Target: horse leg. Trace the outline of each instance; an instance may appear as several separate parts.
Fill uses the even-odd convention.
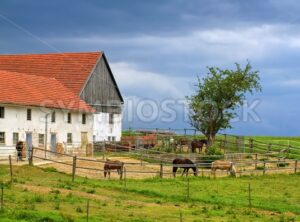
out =
[[[110,170],[108,170],[108,175],[110,180],[110,172],[111,174]]]
[[[177,167],[173,167],[173,176],[176,177]]]
[[[107,173],[105,169],[104,172],[104,177],[106,178]]]
[[[186,176],[187,178],[188,174],[190,168],[186,168]]]
[[[184,169],[181,176],[183,176],[185,173],[186,172],[186,168],[182,168]]]

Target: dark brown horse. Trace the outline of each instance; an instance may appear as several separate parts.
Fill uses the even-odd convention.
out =
[[[189,159],[174,159],[172,163],[173,163],[173,175],[175,178],[178,167],[179,168],[180,168],[184,169],[182,175],[182,177],[185,173],[187,177],[188,173],[188,172],[190,168],[193,170],[194,174],[194,176],[197,176],[197,168],[195,164]]]
[[[18,141],[16,145],[17,155],[17,161],[22,161],[23,156],[22,158],[22,152],[24,148],[24,143],[22,141]]]
[[[107,159],[104,165],[104,177],[106,177],[107,173],[109,178],[110,178],[110,174],[111,170],[117,170],[118,175],[120,175],[122,173],[124,164],[123,162],[117,160],[113,160]]]
[[[202,139],[200,140],[193,140],[191,143],[191,149],[193,153],[196,152],[196,149],[199,149],[199,153],[201,153],[204,145],[207,147],[208,142],[207,141],[206,139]]]

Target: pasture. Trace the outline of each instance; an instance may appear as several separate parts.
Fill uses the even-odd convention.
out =
[[[300,174],[286,175],[244,176],[237,178],[220,178],[214,179],[198,177],[189,177],[189,181],[184,177],[179,177],[175,179],[162,179],[155,177],[146,179],[108,180],[89,179],[77,176],[75,182],[71,182],[71,175],[57,172],[55,168],[40,168],[26,165],[13,167],[14,176],[13,184],[9,184],[9,167],[1,164],[0,169],[1,180],[5,182],[4,191],[3,207],[0,213],[1,221],[87,221],[87,203],[89,199],[89,221],[300,221],[300,191],[299,187],[300,179]],[[249,206],[248,185],[251,184],[251,209]]]

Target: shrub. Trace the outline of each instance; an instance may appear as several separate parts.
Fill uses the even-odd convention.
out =
[[[79,213],[83,213],[83,211],[81,207],[79,205],[76,209],[76,212]]]
[[[58,172],[56,168],[52,167],[47,167],[42,170],[45,172]]]
[[[263,166],[258,166],[257,165],[256,170],[264,170],[266,168]]]
[[[289,166],[289,163],[283,162],[279,163],[276,165],[279,167],[285,167]]]

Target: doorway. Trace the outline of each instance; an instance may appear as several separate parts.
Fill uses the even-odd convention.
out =
[[[87,132],[81,132],[81,145],[83,149],[87,149],[86,148],[88,144],[88,137]]]
[[[30,158],[32,150],[32,132],[26,132],[26,142],[27,154],[28,158]]]
[[[50,139],[51,146],[51,150],[52,152],[56,152],[56,145],[57,141],[56,134],[55,133],[51,133],[51,141]]]

